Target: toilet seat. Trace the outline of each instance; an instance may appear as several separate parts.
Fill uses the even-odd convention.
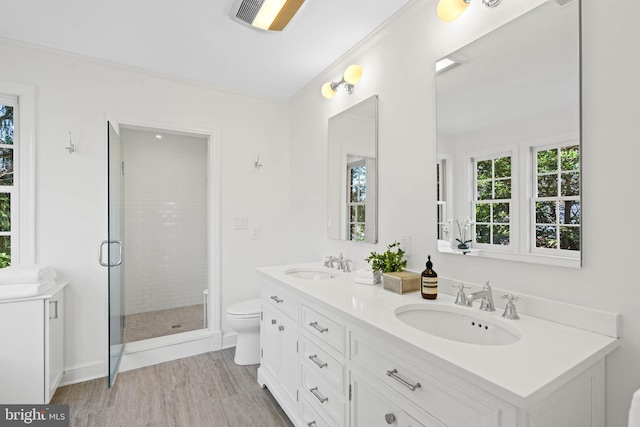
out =
[[[246,319],[260,317],[261,310],[261,306],[260,299],[253,299],[240,302],[232,305],[228,307],[226,311],[227,315],[235,318]]]

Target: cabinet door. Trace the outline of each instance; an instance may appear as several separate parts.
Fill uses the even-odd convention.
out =
[[[45,403],[49,403],[62,378],[64,371],[64,289],[60,289],[51,299],[45,300],[45,319],[47,331],[45,333],[45,348],[47,352],[45,359],[46,366],[45,371],[46,375],[45,398]]]
[[[0,344],[2,348],[0,352],[0,404],[22,404],[26,403],[43,404],[45,395],[44,386],[45,380],[45,352],[44,343],[45,325],[43,303],[42,299],[24,301],[0,303]]]
[[[263,305],[263,315],[261,328],[262,348],[261,368],[263,368],[274,378],[278,378],[278,362],[279,358],[278,349],[278,317],[276,313],[268,308],[267,306]]]
[[[434,419],[430,418],[423,414],[409,414],[406,408],[403,408],[389,398],[394,392],[378,385],[374,387],[371,383],[352,373],[351,425],[353,427],[374,427],[378,426],[382,427],[390,425],[396,427],[446,427]]]
[[[280,362],[278,377],[283,389],[289,398],[293,401],[298,401],[297,394],[300,368],[298,358],[298,324],[284,315],[279,316],[278,328],[279,340]]]

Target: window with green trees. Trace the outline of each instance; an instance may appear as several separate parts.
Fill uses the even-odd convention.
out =
[[[535,222],[534,239],[536,248],[542,248],[558,250],[580,251],[581,204],[580,199],[580,149],[578,145],[570,145],[535,150],[534,210]]]
[[[349,240],[358,241],[365,241],[366,211],[366,198],[367,180],[367,169],[365,159],[354,162],[348,164],[348,199],[347,203],[348,215]]]
[[[3,101],[0,105],[0,268],[7,267],[11,262],[11,246],[12,230],[11,211],[12,201],[15,189],[14,174],[14,139],[15,135],[14,122],[14,110],[15,106]]]
[[[483,244],[508,246],[510,242],[510,217],[512,193],[512,171],[511,156],[499,156],[475,161],[475,189],[474,212],[475,243]]]

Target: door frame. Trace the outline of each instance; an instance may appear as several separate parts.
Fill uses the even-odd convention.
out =
[[[119,134],[122,127],[155,129],[188,134],[206,138],[208,147],[207,169],[208,197],[207,205],[208,267],[207,327],[205,335],[201,330],[175,334],[134,343],[125,344],[125,356],[149,352],[138,360],[124,360],[121,364],[121,371],[125,371],[183,357],[186,355],[202,353],[205,347],[207,352],[222,349],[221,312],[221,208],[220,200],[221,186],[220,131],[219,127],[211,128],[202,128],[116,117],[112,114],[107,114],[107,120],[111,122]],[[165,353],[162,349],[177,344],[185,344],[183,352],[173,350]],[[204,346],[194,345],[194,341],[201,341],[204,337],[208,342]]]

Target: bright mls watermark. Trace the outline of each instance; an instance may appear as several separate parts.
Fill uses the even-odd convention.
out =
[[[69,405],[0,405],[0,427],[32,426],[43,427],[69,427]]]

